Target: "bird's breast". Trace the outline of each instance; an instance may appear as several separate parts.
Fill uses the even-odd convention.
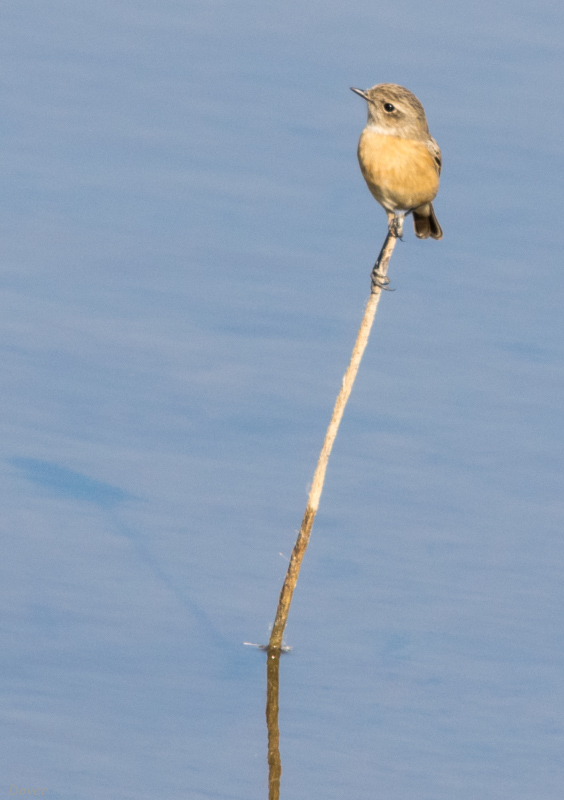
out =
[[[361,134],[358,147],[358,158],[362,173],[374,198],[388,210],[407,210],[415,208],[433,200],[439,188],[439,175],[433,158],[425,144],[419,141],[381,134],[367,127]]]

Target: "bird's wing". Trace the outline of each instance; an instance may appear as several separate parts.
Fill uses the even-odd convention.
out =
[[[441,151],[437,143],[434,138],[430,137],[426,143],[427,147],[433,158],[435,162],[437,169],[439,175],[440,175],[442,166],[442,158]]]

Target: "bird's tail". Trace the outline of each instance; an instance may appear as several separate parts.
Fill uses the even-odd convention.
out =
[[[443,232],[436,217],[432,204],[429,203],[419,207],[412,212],[416,237],[424,239],[431,237],[438,240],[443,237]]]

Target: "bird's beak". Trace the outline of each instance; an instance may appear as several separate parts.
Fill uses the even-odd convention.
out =
[[[360,96],[368,102],[369,98],[366,92],[366,91],[354,87],[350,87],[351,90]]]

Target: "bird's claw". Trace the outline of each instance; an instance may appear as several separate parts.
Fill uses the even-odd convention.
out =
[[[389,287],[390,279],[386,276],[382,275],[376,271],[374,271],[371,276],[372,294],[377,289],[389,291],[396,291]]]

